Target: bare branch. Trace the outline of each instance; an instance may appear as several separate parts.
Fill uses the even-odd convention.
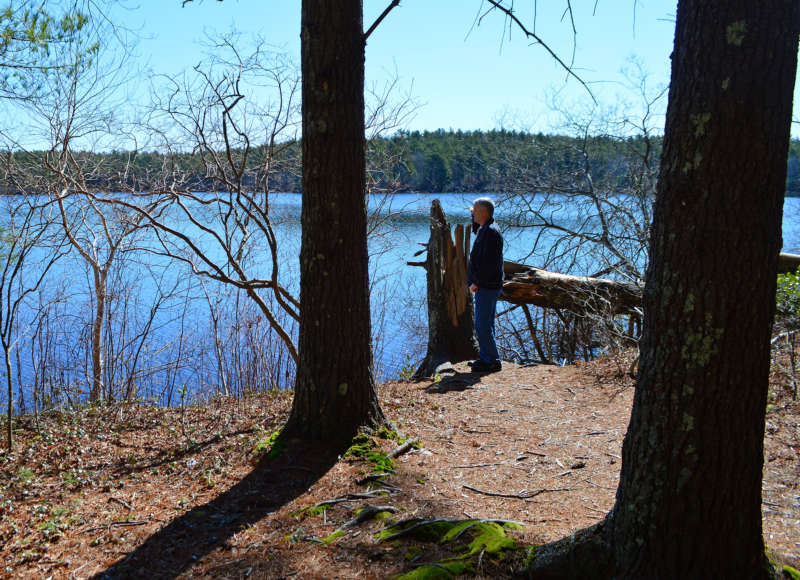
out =
[[[501,12],[528,38],[534,41],[534,44],[538,44],[542,46],[559,65],[563,68],[567,75],[573,78],[581,84],[592,99],[596,103],[595,97],[587,83],[576,74],[573,69],[572,64],[568,64],[533,30],[528,28],[516,15],[513,5],[509,7],[503,4],[502,0],[485,0],[495,9]],[[565,14],[568,12],[572,19],[572,11],[571,6],[568,2]],[[574,46],[573,48],[573,61],[574,59]]]
[[[400,0],[392,0],[388,6],[384,10],[379,17],[378,17],[364,34],[364,40],[366,41],[372,33],[388,15],[392,9],[400,5]]]

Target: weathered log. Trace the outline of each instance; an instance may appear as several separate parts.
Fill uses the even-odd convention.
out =
[[[778,273],[795,273],[800,266],[800,255],[785,253],[779,253],[778,269]]]
[[[581,314],[592,312],[614,315],[619,314],[641,314],[642,294],[642,287],[635,283],[601,278],[566,275],[507,261],[504,265],[505,279],[501,300],[516,304],[531,304],[546,308],[564,309]]]
[[[446,219],[439,200],[433,200],[430,215],[430,239],[427,245],[428,254],[424,266],[426,270],[429,336],[426,356],[414,374],[414,379],[433,375],[439,366],[447,362],[453,363],[478,358],[478,349],[474,331],[474,321],[472,297],[466,282],[466,272],[470,241],[470,231],[462,225],[456,225],[454,234],[455,242],[451,236],[451,227]],[[410,261],[408,265],[423,265]]]

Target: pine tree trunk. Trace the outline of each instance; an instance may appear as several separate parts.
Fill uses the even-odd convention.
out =
[[[384,421],[376,394],[372,369],[365,192],[364,82],[364,40],[362,26],[362,2],[358,0],[303,0],[301,30],[302,76],[302,138],[303,160],[302,240],[300,258],[300,294],[302,307],[299,328],[299,354],[294,402],[284,433],[288,437],[341,444],[350,440],[360,426]]]
[[[441,364],[448,362],[452,363],[478,358],[478,347],[474,329],[474,315],[472,297],[466,282],[466,272],[469,249],[470,231],[459,225],[455,227],[455,243],[451,235],[451,229],[438,200],[433,200],[430,214],[430,237],[424,266],[426,270],[429,336],[426,356],[414,374],[415,378],[431,376]]]
[[[607,524],[618,578],[766,578],[761,505],[764,424],[770,361],[769,341],[774,310],[777,262],[781,243],[781,220],[798,43],[798,2],[794,0],[683,0],[679,1],[668,108],[644,299],[645,311],[638,381],[629,428],[624,442],[622,469],[615,507]]]

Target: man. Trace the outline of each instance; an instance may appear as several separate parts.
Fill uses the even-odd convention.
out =
[[[502,291],[503,277],[503,238],[493,220],[494,203],[489,197],[482,197],[475,200],[470,210],[472,214],[472,227],[477,233],[470,255],[466,281],[474,295],[475,326],[479,348],[479,359],[471,363],[472,371],[477,372],[493,372],[501,370],[501,364],[495,340],[495,318],[497,301]]]

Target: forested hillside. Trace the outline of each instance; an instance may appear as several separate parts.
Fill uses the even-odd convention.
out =
[[[661,138],[647,139],[640,136],[624,138],[603,135],[584,138],[506,131],[439,131],[399,132],[393,136],[375,139],[369,143],[368,168],[371,190],[421,192],[498,192],[507,190],[517,174],[559,174],[582,173],[586,163],[595,177],[623,188],[628,184],[630,159],[646,157],[654,163],[660,158]],[[179,181],[198,190],[213,190],[218,176],[211,167],[206,167],[201,157],[190,153],[116,152],[108,153],[83,153],[94,160],[95,169],[90,185],[123,191],[139,188],[155,188]],[[270,191],[300,192],[300,144],[292,142],[281,145],[270,161],[269,186]],[[246,161],[247,169],[243,175],[244,183],[261,188],[266,177],[264,169],[267,148],[254,149]],[[791,141],[787,179],[787,196],[800,196],[800,139]],[[33,153],[28,155],[34,162],[42,153]]]

